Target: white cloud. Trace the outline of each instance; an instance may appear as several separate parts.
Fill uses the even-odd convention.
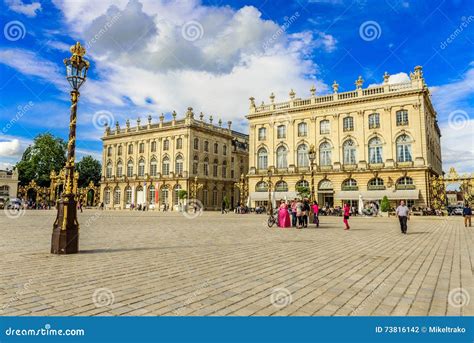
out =
[[[472,173],[474,170],[474,119],[469,119],[462,124],[462,129],[451,127],[447,122],[440,125],[442,135],[441,140],[442,150],[443,170],[448,171],[450,167],[454,167],[459,172],[468,172]]]
[[[12,49],[4,49],[0,50],[0,62],[12,68],[25,75],[37,77],[44,80],[44,81],[51,82],[58,87],[65,87],[68,83],[61,74],[57,65],[47,60],[41,58],[36,54],[31,51],[14,48]]]
[[[35,17],[37,14],[37,12],[41,11],[42,8],[40,3],[38,2],[33,2],[29,4],[26,4],[21,1],[23,0],[5,0],[6,5],[10,8],[9,9],[15,12],[23,14],[29,17]]]
[[[11,139],[13,140],[0,141],[0,156],[5,157],[16,157],[21,155],[22,151],[21,145],[19,139]]]
[[[392,74],[389,77],[388,83],[391,84],[405,83],[410,82],[410,78],[408,74],[404,72],[398,72],[400,73]],[[383,83],[373,83],[375,84],[370,84],[369,83],[368,88],[373,87],[375,87],[383,85]]]
[[[334,50],[336,41],[332,36],[321,33],[315,35],[308,31],[289,33],[279,23],[263,19],[260,12],[254,6],[246,6],[236,10],[229,7],[205,6],[196,1],[173,2],[165,1],[103,1],[99,2],[96,6],[86,1],[63,2],[54,0],[55,5],[62,10],[71,30],[76,31],[89,46],[88,53],[95,61],[95,72],[102,77],[98,80],[90,80],[81,90],[83,101],[90,101],[109,111],[113,106],[129,106],[128,99],[136,106],[156,114],[176,110],[181,116],[189,105],[195,109],[196,116],[201,111],[216,118],[222,117],[223,121],[232,120],[235,128],[246,129],[246,121],[244,117],[248,110],[248,98],[252,96],[266,100],[272,91],[282,100],[287,100],[290,88],[306,94],[313,83],[323,92],[328,86],[315,78],[318,68],[311,59],[312,50],[318,47],[327,52]],[[198,39],[183,36],[188,23],[196,23]],[[300,17],[296,14],[288,20],[290,26]],[[153,104],[149,104],[146,99],[152,100]]]

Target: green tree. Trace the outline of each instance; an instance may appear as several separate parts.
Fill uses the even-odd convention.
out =
[[[187,191],[185,190],[179,190],[178,193],[178,197],[180,200],[184,200],[187,196]]]
[[[36,136],[33,142],[24,152],[21,159],[17,164],[16,167],[18,171],[20,184],[24,185],[28,184],[31,180],[35,180],[39,186],[49,186],[50,182],[50,172],[54,169],[57,173],[64,167],[66,160],[66,153],[67,145],[61,138],[55,137],[51,134],[47,133]]]
[[[100,182],[101,174],[101,166],[100,162],[89,155],[82,158],[76,165],[76,169],[79,173],[79,181],[78,183],[79,187],[85,187],[92,181],[96,185]]]
[[[303,199],[304,198],[309,198],[311,194],[309,187],[304,186],[300,186],[298,187],[297,188],[298,196]]]
[[[381,202],[380,207],[382,212],[388,212],[390,209],[390,203],[387,196],[384,196]]]

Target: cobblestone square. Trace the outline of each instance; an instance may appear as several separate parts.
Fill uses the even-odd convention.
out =
[[[401,235],[396,218],[351,218],[351,231],[344,231],[341,217],[321,217],[321,228],[293,229],[267,228],[265,215],[242,215],[205,212],[199,217],[190,219],[177,212],[100,211],[89,209],[79,214],[80,230],[80,254],[63,256],[49,254],[52,226],[56,211],[27,211],[17,218],[8,218],[2,210],[0,215],[1,247],[0,315],[17,316],[93,316],[155,316],[248,315],[307,316],[387,315],[396,316],[428,315],[433,316],[458,315],[473,315],[473,239],[474,228],[465,228],[460,217],[411,217],[407,236]]]

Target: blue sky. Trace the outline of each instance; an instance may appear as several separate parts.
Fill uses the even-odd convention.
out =
[[[363,76],[366,86],[381,82],[385,70],[392,75],[391,82],[403,81],[416,65],[421,65],[437,111],[442,132],[444,169],[454,166],[460,171],[474,171],[474,6],[472,1],[404,1],[400,0],[372,1],[329,0],[297,1],[153,1],[149,0],[53,1],[0,0],[1,33],[0,38],[0,168],[10,167],[18,161],[24,149],[38,133],[47,131],[66,139],[69,110],[69,96],[62,60],[70,55],[68,49],[77,39],[86,45],[91,66],[88,80],[81,90],[78,120],[78,155],[91,154],[100,158],[102,124],[120,122],[122,126],[128,117],[134,123],[139,116],[143,123],[150,113],[156,123],[161,112],[168,116],[174,109],[181,118],[189,105],[195,112],[233,122],[233,127],[245,131],[247,124],[245,119],[250,95],[267,103],[270,92],[274,92],[278,101],[287,101],[290,89],[294,89],[298,97],[308,97],[311,85],[316,85],[318,95],[329,92],[332,82],[337,79],[341,91],[351,91],[359,74]]]

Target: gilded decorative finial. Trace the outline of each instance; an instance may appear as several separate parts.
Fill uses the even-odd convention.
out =
[[[294,99],[296,94],[292,88],[289,94],[290,98],[293,99]]]
[[[74,56],[78,56],[82,57],[86,54],[86,50],[85,49],[80,43],[81,42],[76,42],[76,44],[70,47],[70,51],[73,55]]]
[[[355,82],[356,88],[358,89],[362,88],[362,87],[364,80],[363,81],[362,76],[359,75],[358,79]]]

